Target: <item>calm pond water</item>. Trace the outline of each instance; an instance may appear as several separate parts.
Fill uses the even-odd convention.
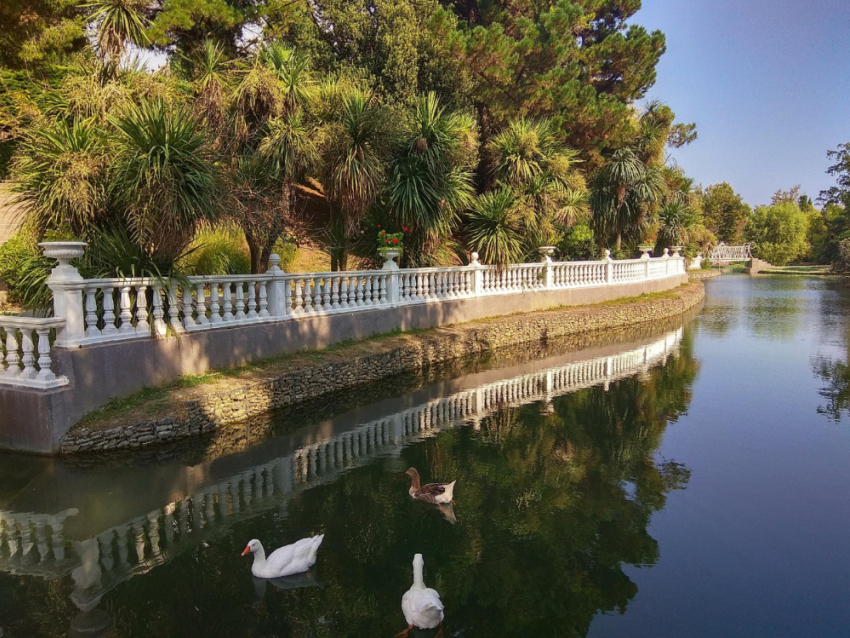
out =
[[[391,636],[405,628],[399,600],[410,585],[413,553],[425,554],[425,582],[439,590],[446,607],[445,636],[847,636],[850,615],[850,288],[833,280],[727,276],[707,282],[707,303],[693,320],[573,343],[518,350],[415,377],[405,377],[255,421],[198,443],[131,456],[65,461],[0,455],[0,636],[354,636]],[[240,551],[255,536],[270,549],[316,533],[326,534],[316,567],[305,577],[269,583],[254,580]],[[403,470],[415,465],[426,480],[459,479],[452,512],[410,500]]]

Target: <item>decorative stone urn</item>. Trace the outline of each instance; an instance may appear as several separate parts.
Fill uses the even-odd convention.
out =
[[[379,252],[384,260],[383,270],[396,270],[400,268],[396,260],[401,257],[401,249],[395,248],[381,248]]]
[[[556,248],[555,246],[542,246],[538,248],[541,254],[544,262],[551,263],[552,261],[552,255],[554,255]]]
[[[52,269],[51,279],[61,280],[65,281],[78,279],[82,279],[76,268],[70,264],[71,260],[81,257],[85,254],[86,242],[74,241],[61,241],[57,242],[43,242],[38,244],[43,250],[43,254],[49,258],[55,259],[60,263]]]
[[[680,254],[684,247],[682,246],[671,246],[670,249],[672,253],[671,257],[677,258],[681,255]]]
[[[647,244],[643,244],[638,246],[641,253],[640,259],[647,260],[645,259],[650,259],[650,254],[654,246]]]

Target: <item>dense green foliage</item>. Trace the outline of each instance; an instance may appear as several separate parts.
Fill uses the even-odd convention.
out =
[[[641,3],[609,0],[523,0],[480,2],[425,0],[315,0],[311,3],[231,0],[46,0],[27,7],[13,2],[0,16],[18,53],[0,59],[0,166],[30,208],[28,226],[37,238],[61,225],[83,239],[106,228],[148,254],[174,264],[196,234],[213,223],[235,223],[245,235],[253,273],[265,269],[273,247],[282,235],[304,234],[330,252],[332,268],[347,268],[349,254],[375,258],[374,225],[405,234],[404,265],[456,263],[475,249],[490,263],[539,258],[539,246],[552,245],[593,258],[610,245],[628,257],[643,236],[658,229],[660,211],[679,196],[683,179],[692,195],[691,183],[667,164],[666,150],[695,140],[695,126],[678,124],[671,109],[657,102],[635,108],[654,82],[656,65],[665,48],[663,35],[631,23]],[[136,55],[143,50],[167,54],[167,67],[149,71]],[[689,224],[698,226],[702,219],[688,204]],[[586,235],[591,230],[596,249],[589,255]]]
[[[706,188],[702,196],[702,204],[705,226],[716,235],[719,240],[731,245],[742,244],[744,227],[751,212],[750,208],[728,183],[724,182]]]
[[[786,202],[772,205],[758,207],[747,222],[745,233],[748,239],[755,244],[757,256],[776,266],[781,266],[799,259],[806,254],[809,247],[806,240],[808,221],[806,216],[796,203]]]

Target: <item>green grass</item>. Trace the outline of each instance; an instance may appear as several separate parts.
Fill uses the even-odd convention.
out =
[[[423,329],[415,328],[406,331],[400,329],[372,335],[362,339],[351,339],[338,342],[320,350],[304,350],[275,357],[255,361],[238,367],[217,369],[201,375],[186,375],[175,381],[165,385],[154,387],[146,387],[134,394],[127,397],[113,400],[82,418],[78,423],[82,425],[90,425],[97,422],[113,418],[130,411],[138,410],[143,406],[155,409],[163,407],[169,403],[171,393],[176,390],[195,387],[211,383],[224,378],[233,378],[278,364],[301,359],[305,359],[312,362],[321,362],[329,355],[356,345],[404,335],[416,335],[428,332],[433,329]]]

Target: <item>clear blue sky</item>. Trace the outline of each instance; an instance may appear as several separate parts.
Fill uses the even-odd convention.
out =
[[[659,65],[657,82],[647,96],[665,101],[675,112],[679,121],[698,123],[699,140],[673,155],[687,174],[705,186],[726,180],[752,205],[767,203],[775,190],[801,184],[803,192],[815,199],[819,191],[835,183],[825,172],[829,164],[825,154],[850,138],[850,0],[643,0],[643,8],[632,18],[632,22],[665,32],[668,48]]]

